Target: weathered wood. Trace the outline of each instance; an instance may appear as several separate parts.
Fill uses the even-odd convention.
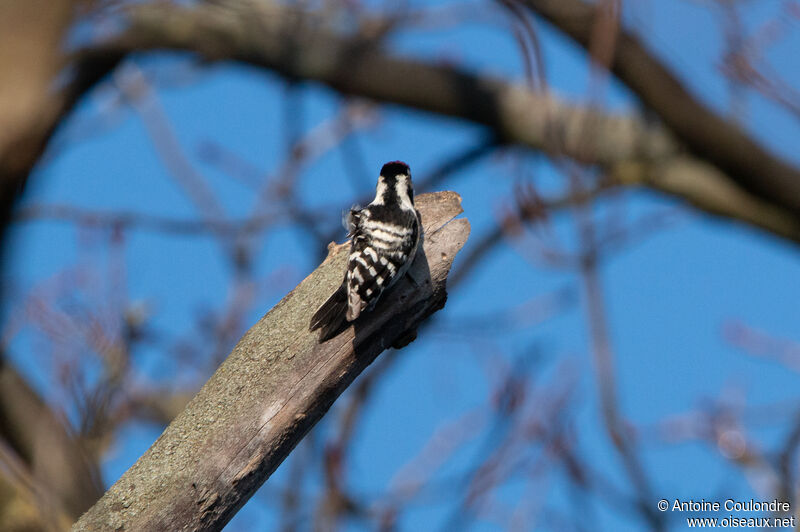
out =
[[[246,333],[219,369],[144,455],[137,461],[73,527],[74,531],[220,530],[255,492],[350,383],[382,351],[395,343],[407,343],[422,320],[443,306],[446,299],[446,279],[456,253],[465,243],[470,231],[467,219],[453,219],[461,213],[460,196],[452,191],[418,196],[416,204],[422,215],[426,238],[423,248],[409,274],[414,278],[400,281],[370,313],[336,337],[320,345],[308,328],[310,316],[343,279],[348,244],[330,246],[328,259]]]

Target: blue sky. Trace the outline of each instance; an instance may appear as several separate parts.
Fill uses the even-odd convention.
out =
[[[626,193],[621,201],[628,222],[648,213],[677,211],[671,226],[615,253],[602,264],[601,276],[616,363],[621,410],[634,424],[648,426],[722,396],[760,407],[796,397],[798,376],[775,362],[746,355],[723,341],[724,325],[735,319],[779,337],[797,340],[800,299],[796,247],[771,237],[685,209],[672,200],[645,191]],[[408,348],[382,382],[367,412],[351,454],[350,485],[356,494],[383,493],[401,466],[415,457],[438,428],[487,403],[487,362],[495,352],[510,362],[521,357],[540,358],[542,386],[557,379],[565,366],[576,368],[576,420],[585,457],[622,487],[628,486],[600,423],[578,276],[574,272],[533,265],[513,247],[501,244],[451,297],[435,323]],[[198,214],[169,176],[138,116],[122,105],[113,123],[98,134],[75,139],[82,126],[96,118],[114,92],[101,87],[82,104],[61,133],[63,145],[38,169],[23,203],[65,203],[100,209],[121,209],[194,219]],[[199,69],[192,84],[158,88],[158,97],[184,150],[205,176],[231,218],[246,217],[253,203],[253,192],[201,160],[199,148],[210,139],[232,150],[265,172],[274,171],[284,155],[284,81],[277,76],[232,64]],[[125,250],[130,298],[152,304],[158,329],[183,332],[192,327],[198,309],[217,306],[226,299],[231,268],[210,237],[178,237],[146,231],[127,232]],[[663,60],[676,69],[700,98],[724,113],[729,98],[716,68],[721,48],[720,33],[711,12],[698,2],[647,2],[627,9],[626,16]],[[397,158],[409,161],[416,177],[424,176],[444,157],[480,140],[481,128],[393,106],[382,107],[380,123],[357,138],[372,180],[383,162]],[[746,477],[705,443],[645,444],[644,460],[659,497],[761,496],[759,480]],[[392,43],[397,52],[427,58],[452,56],[469,69],[522,79],[521,56],[498,16],[497,23],[473,22],[455,30],[401,33]],[[79,260],[106,262],[101,236],[83,235],[67,224],[39,222],[16,227],[8,276],[19,293]],[[507,206],[514,182],[503,161],[490,157],[449,178],[440,188],[458,190],[473,228],[472,244],[490,229],[502,207]],[[567,287],[577,298],[560,314],[536,326],[475,339],[461,333],[437,331],[437,324],[507,308]],[[308,237],[289,226],[264,241],[255,267],[264,276],[282,267],[286,272],[252,312],[251,324],[316,266]],[[301,191],[312,205],[329,206],[331,226],[338,222],[340,209],[371,190],[372,182],[357,190],[339,151],[333,149],[301,173]],[[538,22],[550,86],[563,97],[585,102],[589,74],[581,52],[547,26]],[[798,123],[771,104],[749,96],[744,127],[763,142],[797,164]],[[106,481],[111,484],[161,433],[156,427],[126,426],[104,466]],[[282,467],[230,525],[230,530],[269,529],[275,514],[264,502],[286,478]],[[341,97],[324,88],[305,83],[299,90],[304,130],[335,113]],[[454,510],[449,504],[415,506],[400,523],[403,530],[437,528]],[[796,35],[777,45],[768,58],[789,81],[799,82]],[[168,382],[182,380],[168,354],[154,349],[141,357],[142,370]],[[16,341],[17,364],[46,392],[49,378],[37,358],[22,355],[32,342],[24,333]],[[522,158],[530,172],[547,188],[561,183],[561,177],[547,163],[530,154]],[[571,495],[557,478],[543,485],[545,505],[569,509]],[[601,529],[623,529],[632,523],[603,504],[592,503]],[[457,475],[483,447],[482,435],[459,452],[443,469]],[[606,103],[619,113],[638,107],[626,90],[612,82]],[[170,72],[187,63],[182,56],[140,60],[145,71]],[[777,11],[778,2],[748,3],[748,22],[755,27]],[[554,225],[564,247],[575,245],[574,226],[569,216],[557,216]],[[783,436],[766,423],[749,427],[765,447]],[[522,485],[511,485],[501,493],[511,501],[529,496]],[[492,530],[485,522],[476,529]]]

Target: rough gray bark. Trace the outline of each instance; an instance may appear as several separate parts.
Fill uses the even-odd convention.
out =
[[[462,212],[459,195],[450,191],[418,196],[416,203],[423,220],[425,243],[410,273],[416,283],[408,279],[400,281],[374,311],[336,337],[320,345],[308,328],[310,315],[341,283],[349,244],[331,246],[327,260],[246,333],[220,368],[145,454],[109,490],[73,527],[74,531],[220,530],[254,493],[351,382],[382,351],[391,345],[404,345],[413,338],[419,322],[443,306],[446,298],[446,279],[455,255],[469,238],[469,223],[465,218],[453,219]]]

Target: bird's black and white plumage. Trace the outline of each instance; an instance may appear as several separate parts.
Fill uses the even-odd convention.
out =
[[[412,180],[408,165],[398,160],[386,164],[382,167],[378,181],[375,199],[364,208],[353,207],[346,216],[345,223],[351,238],[351,245],[347,270],[341,286],[316,312],[311,319],[310,330],[321,329],[320,341],[324,341],[337,334],[344,323],[356,320],[362,312],[372,310],[383,293],[405,275],[414,260],[421,237],[422,228],[420,214],[415,208]]]

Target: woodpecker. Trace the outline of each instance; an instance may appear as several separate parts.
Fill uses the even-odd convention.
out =
[[[338,333],[344,323],[354,321],[365,311],[372,311],[382,294],[404,276],[413,262],[422,236],[422,227],[420,214],[414,206],[414,195],[410,169],[406,162],[392,161],[382,167],[378,181],[374,200],[364,208],[355,206],[346,213],[344,220],[351,242],[347,269],[342,283],[338,289],[315,313],[311,319],[310,330],[321,329],[320,342],[325,341]]]

